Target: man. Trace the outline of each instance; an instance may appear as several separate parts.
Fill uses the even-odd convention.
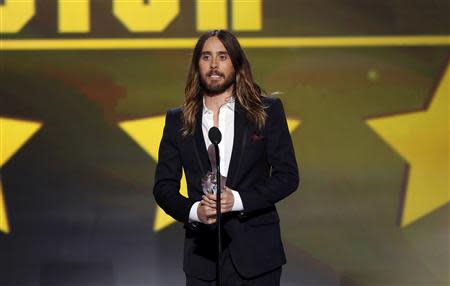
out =
[[[208,130],[214,126],[219,127],[223,138],[219,145],[221,175],[226,182],[221,195],[221,207],[223,230],[223,254],[221,258],[224,285],[279,285],[282,266],[286,261],[281,239],[278,215],[274,204],[297,189],[299,180],[296,160],[281,101],[264,95],[259,86],[254,82],[249,62],[234,35],[224,30],[214,30],[206,33],[200,37],[195,47],[185,89],[185,101],[183,107],[168,111],[162,140],[159,151],[159,161],[156,169],[154,195],[157,202],[170,216],[185,224],[184,267],[187,285],[215,285],[216,241],[215,225],[216,221],[216,197],[212,194],[204,194],[205,178],[215,171],[215,156],[208,137]],[[182,167],[185,171],[189,198],[183,197],[179,192]]]

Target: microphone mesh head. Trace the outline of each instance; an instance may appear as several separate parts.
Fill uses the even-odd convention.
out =
[[[209,129],[208,136],[210,140],[213,144],[219,144],[221,142],[222,136],[220,131],[217,127],[213,127]]]

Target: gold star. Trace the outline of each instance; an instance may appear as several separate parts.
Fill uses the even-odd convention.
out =
[[[369,126],[376,132],[397,152],[409,163],[409,171],[400,226],[404,227],[446,204],[450,201],[449,186],[449,121],[450,65],[447,65],[446,71],[438,87],[430,105],[426,111],[416,112],[410,114],[396,115],[385,118],[368,120]]]
[[[39,123],[21,120],[1,118],[0,116],[0,167],[4,165],[31,136],[40,128],[41,124]],[[7,233],[9,233],[10,229],[7,216],[7,212],[3,196],[3,190],[1,176],[0,178],[0,231]]]
[[[157,116],[154,117],[143,119],[127,121],[120,123],[120,127],[134,140],[135,140],[140,147],[149,154],[151,158],[157,162],[158,160],[158,155],[159,145],[162,138],[165,121],[165,116]],[[155,218],[153,226],[153,230],[156,232],[175,222],[173,218],[168,215],[158,206],[156,210]],[[186,197],[187,197],[187,187],[184,174],[183,172],[180,189],[180,193]]]
[[[122,122],[119,125],[139,146],[151,156],[151,158],[157,162],[159,145],[162,138],[165,121],[165,116],[156,116],[149,118]],[[153,226],[153,230],[157,232],[170,225],[176,222],[173,218],[168,215],[159,207],[157,207]],[[291,134],[300,124],[300,120],[294,119],[288,119],[288,126]],[[180,193],[187,198],[187,186],[184,173],[184,171],[181,180]]]

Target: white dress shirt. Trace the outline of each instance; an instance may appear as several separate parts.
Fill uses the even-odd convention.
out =
[[[234,121],[235,101],[232,96],[227,102],[220,107],[218,117],[218,128],[222,135],[222,139],[219,144],[220,166],[220,171],[222,176],[227,177],[233,147],[234,133]],[[206,107],[204,97],[203,99],[202,122],[202,132],[207,148],[212,144],[209,138],[208,133],[210,128],[214,127],[213,111],[212,111]],[[232,207],[232,211],[240,211],[244,210],[241,198],[238,192],[234,190],[231,190],[234,197],[234,203]],[[194,203],[194,204],[191,208],[189,216],[190,221],[195,221],[200,222],[197,213],[197,211],[200,201]]]

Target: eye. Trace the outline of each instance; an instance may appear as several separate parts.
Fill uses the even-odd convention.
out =
[[[225,54],[219,56],[220,61],[221,60],[224,61],[228,59],[227,55],[223,55]]]
[[[206,61],[209,60],[210,56],[206,54],[204,55],[202,55],[201,59]]]

